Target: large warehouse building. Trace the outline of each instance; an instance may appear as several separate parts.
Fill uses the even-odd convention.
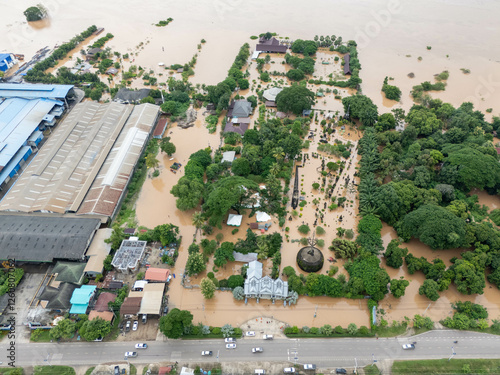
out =
[[[42,141],[44,128],[55,126],[56,119],[63,114],[67,101],[73,90],[73,85],[44,85],[22,84],[0,84],[0,189],[5,188],[6,184],[23,168],[30,155],[37,150],[38,145]]]
[[[31,212],[71,213],[97,215],[103,222],[115,215],[138,160],[156,123],[160,107],[151,104],[127,105],[116,103],[102,104],[88,101],[77,104],[53,133],[0,203],[0,210]]]

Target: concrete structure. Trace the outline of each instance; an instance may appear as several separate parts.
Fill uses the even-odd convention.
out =
[[[141,314],[156,315],[160,315],[164,292],[165,287],[165,283],[148,283],[144,288],[143,295],[139,312]]]
[[[136,280],[134,284],[132,290],[135,291],[143,291],[145,285],[148,284],[148,281],[144,280]]]
[[[236,153],[234,152],[236,151],[227,151],[223,153],[223,157],[221,161],[221,163],[227,162],[231,163],[234,161]]]
[[[284,89],[282,88],[273,87],[273,88],[268,89],[263,92],[263,98],[268,101],[273,102],[277,101],[276,100],[276,96]]]
[[[117,93],[114,98],[113,100],[117,102],[128,104],[131,103],[138,103],[143,99],[148,96],[149,96],[150,90],[151,89],[146,89],[134,90],[125,88],[121,88]]]
[[[0,187],[9,182],[25,165],[28,158],[33,152],[38,150],[37,146],[43,138],[43,134],[41,131],[47,124],[47,119],[50,124],[55,123],[56,116],[49,113],[56,107],[64,108],[64,102],[50,99],[33,99],[9,98],[7,99],[0,99]]]
[[[96,290],[96,286],[88,285],[84,285],[79,288],[74,290],[70,301],[71,305],[70,314],[86,314],[87,309],[90,302],[94,296]]]
[[[168,269],[149,267],[146,271],[144,279],[148,282],[167,282],[169,279],[170,274],[170,270]],[[145,286],[143,288],[145,291]]]
[[[52,262],[56,260],[72,260],[83,261],[85,252],[90,244],[94,235],[100,224],[100,220],[92,218],[59,217],[44,215],[18,215],[0,214],[0,260],[15,259],[19,262]]]
[[[158,139],[162,139],[164,134],[167,127],[167,120],[166,118],[163,118],[159,119],[157,124],[154,130],[153,134],[153,138]]]
[[[260,298],[276,300],[274,299],[286,299],[288,296],[288,283],[279,278],[274,280],[268,276],[262,277],[262,271],[263,267],[261,262],[253,261],[248,264],[247,277],[245,281],[244,288],[245,298],[257,298],[257,303]]]
[[[145,147],[159,112],[159,107],[151,104],[144,104],[135,106],[112,103],[103,104],[92,102],[83,102],[76,105],[52,135],[15,184],[0,203],[0,210],[32,212],[37,211],[43,212],[88,214],[95,215],[105,221],[115,215],[128,184],[133,174],[135,166]]]
[[[12,54],[9,54],[3,53],[1,54],[0,55],[0,71],[5,72],[10,69],[14,64],[15,66],[15,59],[14,59]]]
[[[132,237],[127,240],[123,240],[120,247],[115,254],[113,260],[111,264],[120,272],[136,271],[139,267],[139,263],[142,258],[143,257],[147,242],[145,241],[139,241],[137,237]]]
[[[104,241],[111,236],[112,232],[112,228],[98,229],[93,240],[88,249],[85,255],[87,262],[84,271],[85,274],[90,277],[94,277],[98,274],[102,274],[104,265],[103,263],[105,259],[111,250],[111,245]]]
[[[224,130],[225,133],[230,132],[234,132],[240,134],[242,137],[246,131],[249,127],[251,121],[249,117],[244,117],[238,118],[234,117],[229,121],[227,122],[225,127]]]

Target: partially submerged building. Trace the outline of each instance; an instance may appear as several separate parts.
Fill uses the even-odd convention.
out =
[[[288,285],[287,281],[284,281],[279,278],[275,280],[268,276],[262,276],[263,267],[262,263],[255,261],[249,262],[247,273],[247,277],[245,281],[244,288],[245,298],[256,298],[258,303],[260,298],[276,300],[277,299],[285,300],[288,296]]]
[[[252,111],[252,106],[250,102],[244,99],[242,100],[234,100],[230,103],[227,114],[227,117],[231,118],[233,117],[240,118],[238,117],[247,118],[251,115]]]
[[[256,47],[256,51],[271,53],[286,53],[287,47],[288,49],[287,45],[281,44],[280,41],[273,37],[269,39],[265,39],[265,37],[260,37],[259,42]]]
[[[352,73],[350,66],[350,54],[346,54],[344,57],[344,75],[351,75]]]
[[[134,171],[135,166],[146,145],[159,113],[159,107],[151,104],[142,104],[137,106],[108,103],[83,102],[76,105],[54,132],[15,184],[0,202],[0,210],[28,212],[37,212],[89,214],[99,218],[104,222],[115,215]]]

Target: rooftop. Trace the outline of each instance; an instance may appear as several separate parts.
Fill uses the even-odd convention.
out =
[[[73,85],[56,85],[34,84],[1,83],[0,84],[0,98],[11,98],[13,97],[31,99],[35,98],[58,99],[64,99],[73,88]]]
[[[10,98],[0,102],[0,171],[4,172],[0,174],[0,183],[2,183],[8,175],[17,164],[9,165],[9,163],[31,135],[37,130],[38,126],[42,123],[45,116],[56,106],[62,106],[64,103],[60,101],[48,99],[33,99],[33,100],[18,98]]]
[[[223,153],[223,157],[221,161],[221,163],[226,162],[232,163],[234,161],[236,153],[234,152],[236,151],[227,151]]]
[[[162,304],[165,285],[164,283],[149,283],[144,286],[143,296],[140,308],[139,313],[144,314],[160,314]]]
[[[282,88],[274,87],[269,89],[268,89],[263,92],[263,98],[266,100],[274,102],[276,100],[276,96],[283,90]]]
[[[157,268],[149,267],[146,271],[144,279],[148,281],[152,281],[165,282],[167,281],[170,274],[170,270],[168,269]]]
[[[139,312],[141,304],[142,297],[126,297],[123,302],[121,306],[120,313],[122,315],[135,315]]]
[[[112,293],[106,292],[102,292],[99,296],[94,307],[95,311],[107,311],[109,310],[108,305],[109,302],[114,302],[116,298],[116,295]]]
[[[235,100],[237,101],[232,101],[228,109],[227,116],[230,117],[249,117],[249,116],[252,112],[252,107],[251,103],[246,100]]]
[[[14,258],[18,261],[52,262],[56,259],[82,260],[92,238],[100,223],[100,219],[59,217],[40,215],[0,215],[0,260]]]
[[[113,259],[112,264],[113,266],[121,271],[125,271],[135,269],[135,268],[142,257],[146,247],[147,241],[137,241],[128,239],[130,240],[123,240],[120,247],[116,252]]]
[[[88,259],[87,263],[84,270],[85,273],[101,273],[103,269],[103,263],[105,259],[110,252],[112,246],[104,241],[111,236],[112,230],[111,228],[104,228],[102,229],[98,229],[85,255]]]
[[[91,310],[88,316],[88,320],[92,320],[98,318],[100,318],[106,321],[112,322],[114,316],[113,312],[109,311],[101,311]]]
[[[70,212],[85,213],[108,217],[113,216],[158,115],[159,107],[151,104],[142,104],[137,106],[114,103],[101,104],[87,101],[77,104],[54,132],[0,203],[0,210],[31,212],[36,211],[61,213]]]
[[[243,122],[244,123],[239,123],[227,122],[225,128],[224,127],[224,132],[234,132],[239,134],[243,136],[246,131],[249,127],[249,123]]]
[[[121,88],[117,93],[114,98],[113,100],[116,101],[121,101],[131,103],[139,101],[143,99],[149,95],[150,89],[147,89],[133,90],[125,88]]]
[[[45,305],[44,308],[56,310],[65,310],[70,308],[71,306],[70,300],[73,293],[73,291],[78,287],[74,284],[68,283],[61,283],[58,288],[46,287],[42,293],[39,298],[40,301],[47,301],[47,303],[41,306]]]
[[[351,74],[352,74],[350,67],[350,54],[346,54],[344,57],[344,75]]]
[[[83,277],[84,273],[85,263],[71,262],[63,262],[59,261],[55,266],[52,271],[53,274],[58,274],[54,281],[61,282],[66,282],[76,284],[81,284]]]

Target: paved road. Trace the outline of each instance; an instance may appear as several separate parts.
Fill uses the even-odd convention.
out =
[[[142,364],[160,361],[172,361],[187,362],[192,361],[217,362],[244,362],[257,361],[302,363],[314,363],[320,367],[353,367],[355,357],[360,365],[372,364],[372,360],[397,359],[427,359],[450,358],[453,346],[457,358],[497,358],[500,351],[500,336],[490,335],[472,332],[446,331],[432,331],[421,335],[409,338],[373,339],[358,338],[334,339],[276,339],[272,341],[250,338],[237,339],[237,348],[233,350],[226,349],[223,340],[169,340],[148,343],[149,348],[145,350],[138,350],[138,358],[130,359],[131,363]],[[124,361],[124,352],[133,350],[134,344],[130,342],[98,343],[91,343],[53,344],[18,344],[16,350],[16,365],[21,366],[47,364],[86,365]],[[403,350],[400,345],[417,341],[416,350]],[[6,339],[1,346],[0,361],[6,362]],[[200,357],[201,350],[212,350],[215,354],[211,357]],[[263,353],[255,354],[251,353],[251,348],[258,346],[263,347]],[[456,339],[459,344],[453,344]]]

